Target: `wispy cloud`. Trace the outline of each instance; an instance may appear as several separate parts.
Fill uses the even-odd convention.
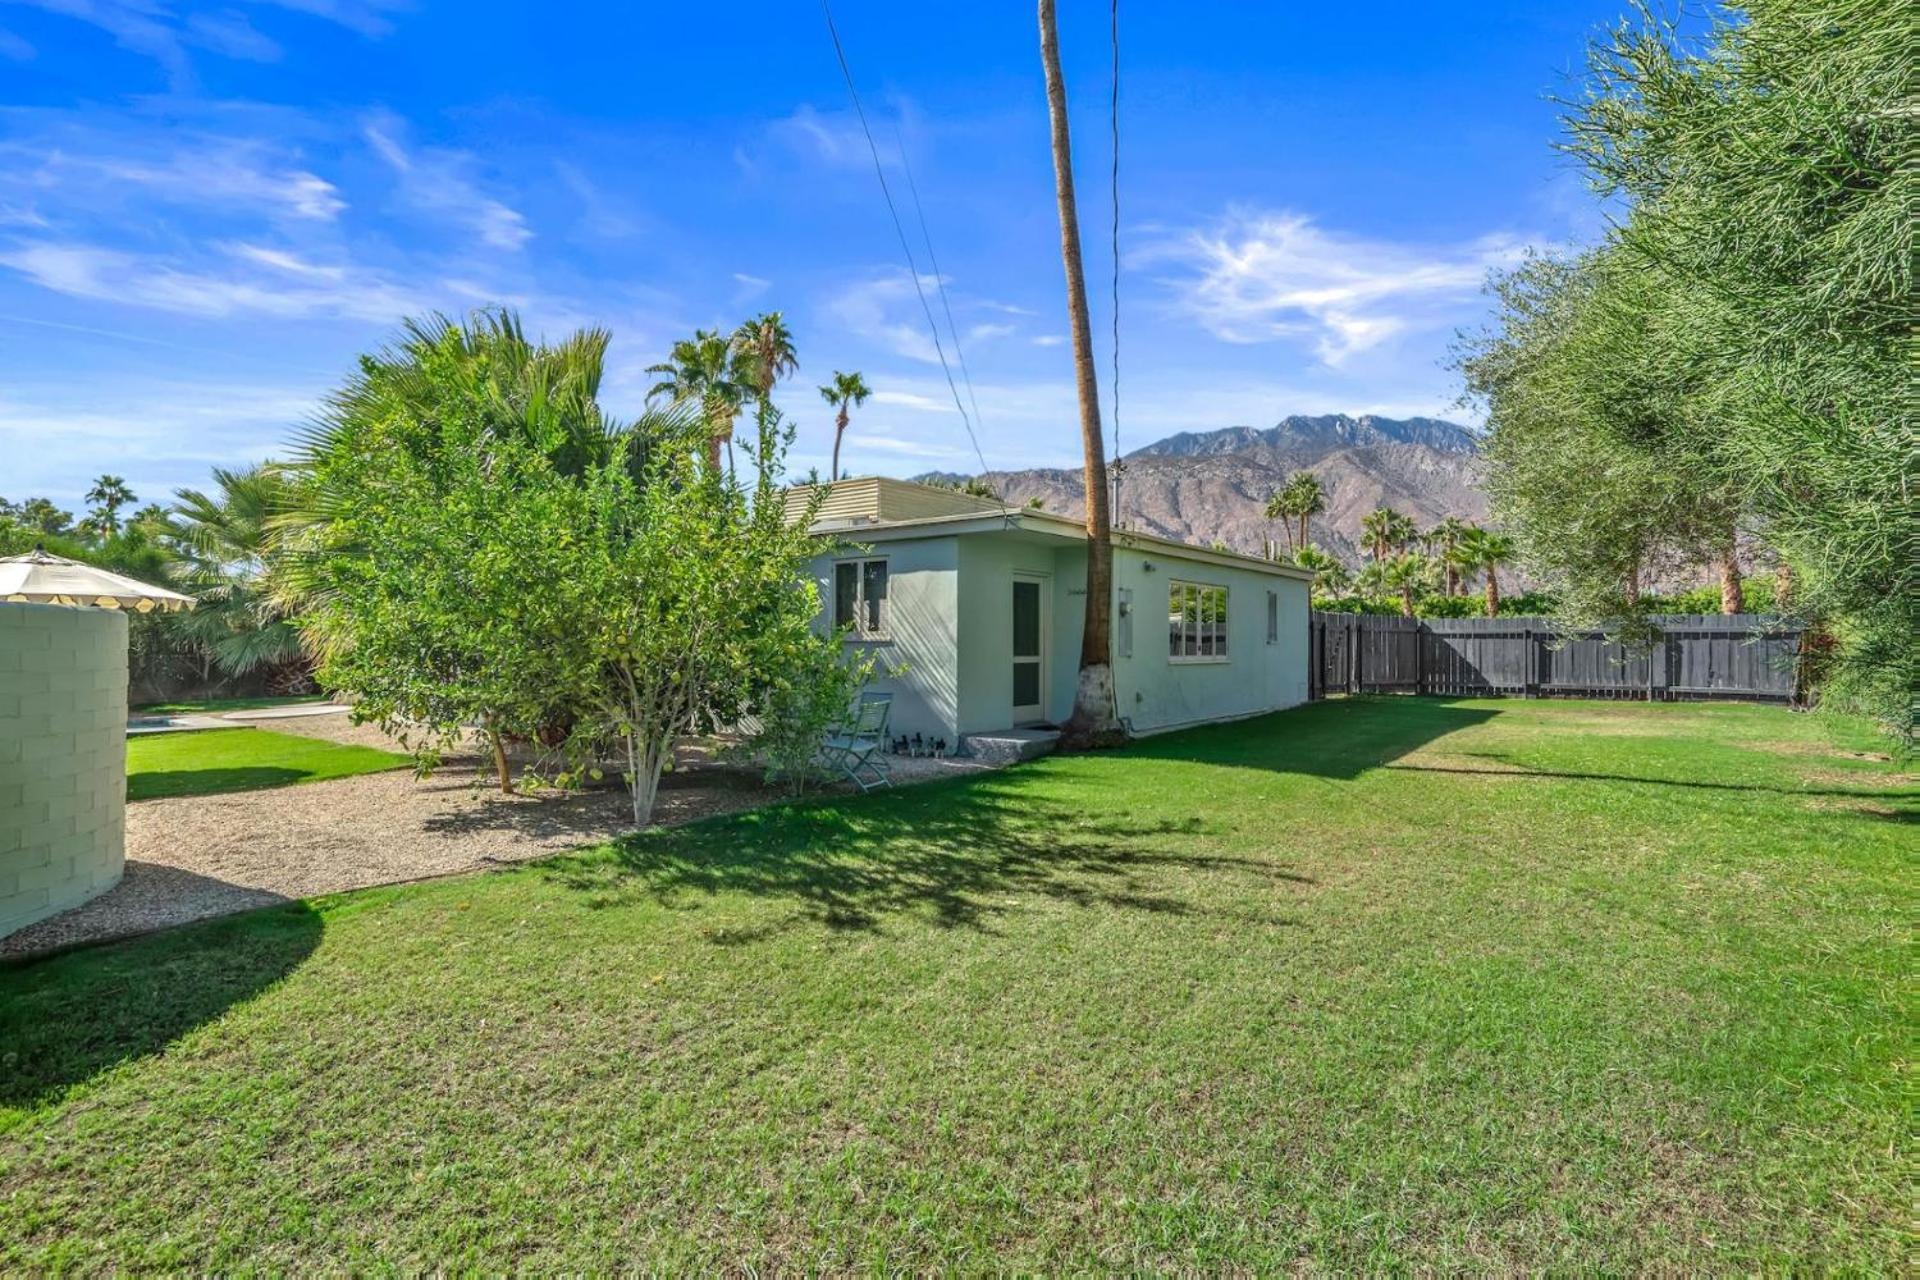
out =
[[[4,28],[0,28],[0,56],[13,61],[22,62],[32,60],[36,55],[36,50],[29,42]]]
[[[192,51],[198,50],[229,58],[273,62],[281,53],[277,43],[253,27],[247,16],[236,11],[180,13],[160,0],[11,0],[21,4],[82,22],[107,34],[124,50],[153,59],[176,89],[193,85]],[[391,27],[383,15],[401,6],[393,0],[260,0],[272,6],[329,21],[373,38],[385,34]]]
[[[799,156],[838,168],[871,168],[875,150],[884,166],[895,167],[901,164],[900,139],[912,132],[913,119],[903,105],[892,117],[869,109],[874,145],[870,150],[866,134],[853,111],[824,112],[804,103],[792,113],[768,126],[769,136]]]
[[[1213,225],[1150,245],[1133,256],[1138,265],[1171,264],[1181,271],[1165,280],[1176,309],[1225,342],[1250,343],[1295,339],[1309,342],[1322,361],[1334,366],[1407,330],[1456,322],[1462,304],[1474,299],[1489,269],[1517,260],[1525,244],[1513,236],[1492,236],[1462,245],[1431,247],[1366,238],[1323,229],[1304,214],[1235,209]]]
[[[11,190],[23,195],[55,194],[70,208],[124,204],[130,187],[144,198],[182,206],[234,209],[274,217],[329,222],[347,207],[339,188],[305,168],[297,158],[261,140],[192,135],[184,140],[165,130],[113,133],[67,128],[28,140],[0,144],[0,192]]]
[[[253,315],[285,318],[332,316],[387,323],[431,308],[430,299],[373,271],[311,264],[290,254],[256,246],[236,246],[227,269],[181,263],[160,255],[128,252],[95,245],[50,241],[27,241],[0,251],[0,267],[10,268],[40,287],[72,297],[208,318]]]
[[[389,112],[378,112],[366,119],[362,133],[373,150],[396,174],[403,200],[417,210],[468,229],[486,246],[509,251],[520,250],[533,235],[522,214],[483,192],[473,174],[478,162],[467,152],[446,149],[409,147],[406,122]]]
[[[913,276],[901,269],[848,286],[827,302],[827,313],[856,335],[873,342],[894,355],[927,363],[937,363],[940,357],[921,310]],[[920,287],[931,290],[939,283],[934,276],[921,276]]]

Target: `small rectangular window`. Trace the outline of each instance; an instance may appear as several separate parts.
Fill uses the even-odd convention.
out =
[[[1228,655],[1228,590],[1224,586],[1188,583],[1175,581],[1169,583],[1169,656],[1172,661],[1201,662],[1225,661]]]
[[[1269,590],[1266,594],[1267,608],[1267,631],[1266,642],[1270,645],[1277,644],[1279,636],[1279,601],[1278,592]]]
[[[850,628],[853,636],[860,639],[886,639],[889,576],[888,562],[884,559],[838,561],[834,567],[833,623],[836,628]]]

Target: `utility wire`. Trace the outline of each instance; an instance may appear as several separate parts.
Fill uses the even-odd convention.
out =
[[[896,140],[901,156],[903,171],[908,183],[927,255],[959,366],[975,421],[984,426],[950,305],[943,274],[939,266],[903,138],[896,122],[895,128]]]
[[[939,329],[916,266],[912,249],[885,174],[884,169],[828,0],[822,0],[822,9],[837,58],[872,157],[878,181],[909,268],[909,272],[927,320],[946,381],[984,476],[990,474],[973,427],[947,360]]]

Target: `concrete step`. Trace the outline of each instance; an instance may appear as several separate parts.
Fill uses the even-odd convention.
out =
[[[994,765],[1009,764],[1039,758],[1054,750],[1060,735],[1056,729],[1025,728],[966,735],[963,739],[968,755],[982,763]]]

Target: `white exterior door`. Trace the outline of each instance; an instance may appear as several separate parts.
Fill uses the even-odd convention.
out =
[[[1047,614],[1045,580],[1038,577],[1016,576],[1012,583],[1011,619],[1012,631],[1012,723],[1017,726],[1045,720],[1046,688]]]

